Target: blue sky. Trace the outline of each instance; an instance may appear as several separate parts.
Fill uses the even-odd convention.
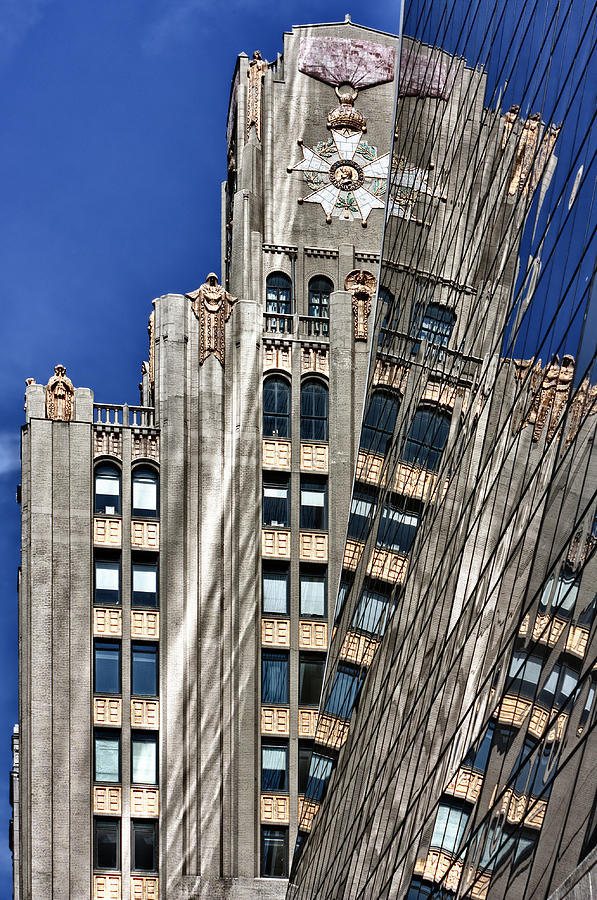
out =
[[[23,391],[27,376],[46,383],[56,363],[63,363],[75,385],[94,388],[98,402],[137,403],[141,361],[146,357],[146,322],[153,298],[165,292],[194,290],[212,269],[219,272],[220,184],[225,176],[225,130],[229,88],[237,54],[259,48],[270,61],[282,47],[282,34],[294,24],[342,20],[348,11],[356,22],[394,32],[398,26],[397,3],[269,2],[230,0],[225,4],[183,0],[0,0],[0,102],[3,214],[0,223],[0,286],[4,315],[0,402],[0,598],[3,614],[0,653],[0,900],[11,897],[11,867],[7,840],[10,737],[17,714],[17,579],[19,527],[15,496],[19,475],[19,430],[23,420]]]

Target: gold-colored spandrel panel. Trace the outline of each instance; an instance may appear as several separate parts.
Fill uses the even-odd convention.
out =
[[[350,727],[350,723],[327,714],[320,714],[318,718],[315,739],[319,743],[330,748],[339,749],[343,746],[348,736]]]
[[[370,666],[379,645],[379,641],[374,638],[354,632],[347,632],[342,646],[340,652],[340,658],[358,665]]]
[[[290,559],[291,537],[290,531],[286,531],[269,529],[262,529],[262,557],[281,559]]]
[[[319,474],[327,474],[329,461],[329,445],[326,443],[300,443],[300,465],[301,471],[315,472]]]
[[[150,699],[131,698],[131,727],[137,728],[159,729],[159,701]]]
[[[392,486],[394,491],[410,498],[425,501],[429,499],[437,484],[437,475],[423,468],[414,466],[408,463],[400,462],[396,468]]]
[[[439,850],[431,849],[428,854],[426,859],[418,859],[415,865],[415,874],[421,875],[423,879],[428,881],[443,882],[443,886],[448,890],[455,891],[458,889],[460,880],[462,875],[463,865],[462,861],[456,860],[454,856],[446,852]]]
[[[266,371],[273,369],[280,369],[291,373],[292,369],[292,359],[291,346],[275,345],[264,342],[263,349],[263,370]]]
[[[261,733],[265,735],[289,736],[290,732],[289,724],[290,716],[289,708],[285,707],[271,707],[261,706]]]
[[[321,621],[309,621],[301,620],[299,623],[299,649],[326,651],[328,644],[328,626],[327,622]]]
[[[505,814],[505,817],[510,824],[517,825],[524,823],[528,827],[539,829],[542,827],[547,805],[547,801],[539,799],[537,800],[524,794],[519,794],[510,787],[503,794],[501,806],[501,813]]]
[[[483,775],[467,767],[460,767],[452,780],[445,789],[446,793],[450,794],[458,798],[474,803],[478,800],[481,790],[483,782]]]
[[[351,570],[355,570],[360,560],[365,544],[361,542],[350,539],[347,539],[345,549],[343,560],[343,568]]]
[[[121,900],[122,893],[121,874],[94,874],[93,879],[93,894],[94,900]]]
[[[120,518],[94,517],[93,524],[93,541],[95,546],[106,546],[112,548],[120,548],[122,541],[122,522]]]
[[[155,610],[135,610],[131,610],[131,638],[159,640],[159,611]]]
[[[301,830],[311,832],[313,820],[318,811],[320,804],[314,801],[299,797],[298,800],[298,822]]]
[[[116,431],[93,430],[93,436],[94,457],[109,455],[122,459],[122,434],[120,430]]]
[[[133,520],[131,523],[131,546],[135,549],[151,550],[155,551],[159,550],[159,523],[151,521]]]
[[[132,443],[132,459],[143,458],[150,458],[159,461],[159,435],[140,432],[133,432]]]
[[[95,814],[110,815],[120,816],[122,808],[121,797],[121,786],[116,786],[94,785],[94,799],[93,808]]]
[[[267,438],[262,440],[262,464],[263,468],[289,471],[291,467],[291,443],[288,441],[271,439]]]
[[[308,372],[317,372],[329,377],[329,354],[327,349],[318,349],[310,347],[301,347],[301,374]]]
[[[447,408],[453,409],[456,402],[457,397],[461,396],[464,397],[467,392],[464,388],[439,382],[428,381],[420,401],[427,401],[432,402]]]
[[[289,824],[289,798],[287,795],[261,794],[261,821],[264,822],[280,824]]]
[[[93,721],[94,725],[121,727],[122,715],[122,702],[120,697],[103,697],[99,696],[93,698]]]
[[[298,709],[298,734],[299,738],[314,738],[315,736],[318,710],[316,708],[312,709]]]
[[[122,637],[122,612],[120,608],[114,607],[95,607],[93,610],[93,636],[102,637],[108,636],[113,637]]]
[[[148,817],[153,818],[158,817],[159,813],[159,790],[156,788],[143,788],[131,787],[130,802],[131,816]]]
[[[405,391],[409,372],[409,367],[404,367],[397,364],[381,360],[377,360],[374,371],[373,382],[374,386],[385,386],[396,389],[402,393]]]
[[[131,875],[131,894],[132,900],[159,900],[159,878],[156,876],[145,876]]]
[[[320,532],[301,532],[299,538],[299,559],[302,561],[327,562],[328,558],[328,534]]]
[[[286,619],[262,619],[262,645],[270,647],[277,647],[290,648],[290,620]]]
[[[363,483],[377,485],[380,483],[384,461],[384,457],[360,450],[357,457],[356,476],[356,480]]]
[[[581,658],[585,657],[589,636],[589,630],[582,626],[571,625],[569,633],[566,642],[566,650],[571,653]]]
[[[402,583],[405,577],[408,563],[408,558],[384,549],[375,548],[372,553],[367,571],[367,573],[370,577],[388,582],[393,584]]]

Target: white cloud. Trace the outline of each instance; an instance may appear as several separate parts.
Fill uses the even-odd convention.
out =
[[[0,476],[11,474],[19,470],[20,466],[20,438],[18,433],[8,432],[0,432]]]
[[[22,42],[26,37],[28,32],[42,20],[45,9],[52,0],[0,0],[0,60],[5,61]]]

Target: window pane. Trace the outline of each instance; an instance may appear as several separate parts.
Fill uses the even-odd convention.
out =
[[[311,799],[321,802],[324,796],[332,770],[333,763],[332,759],[322,756],[317,753],[313,753],[311,757],[307,787],[305,793]]]
[[[95,693],[104,694],[116,694],[120,693],[120,646],[118,643],[96,642],[95,646],[94,685],[94,689]]]
[[[288,791],[288,749],[283,746],[274,746],[262,745],[262,791]]]
[[[111,736],[101,733],[94,736],[95,766],[95,770],[94,777],[96,782],[105,782],[118,783],[120,780],[120,741],[118,735]]]
[[[99,819],[94,819],[94,868],[99,869],[112,869],[116,870],[120,868],[120,820],[116,819],[105,820]]]
[[[301,794],[305,793],[308,781],[309,771],[312,752],[312,745],[299,743],[298,754],[298,793]]]
[[[157,784],[157,741],[155,737],[133,736],[132,741],[132,780],[135,783],[148,784]]]
[[[262,657],[262,703],[285,704],[289,702],[288,673],[289,664],[288,655],[283,653],[263,652]]]
[[[326,616],[326,585],[327,579],[325,573],[324,575],[300,573],[300,614],[303,616]]]
[[[287,614],[288,610],[288,572],[276,572],[263,570],[263,613],[270,613]]]
[[[157,696],[158,690],[158,671],[157,648],[153,645],[132,644],[132,693],[136,695]]]
[[[364,419],[360,443],[361,447],[377,454],[385,455],[388,446],[392,439],[399,407],[398,400],[389,394],[382,392],[374,392],[367,408]]]
[[[263,436],[290,437],[290,386],[287,381],[279,377],[270,377],[264,382],[263,391]]]
[[[132,821],[132,868],[136,871],[147,871],[152,872],[157,870],[157,829],[155,823],[145,823]]]
[[[103,476],[99,474],[96,478],[96,493],[104,495],[110,495],[117,496],[119,493],[119,478],[116,476],[107,475]]]
[[[323,383],[315,381],[305,381],[301,388],[301,440],[328,441],[328,389]]]
[[[365,631],[374,635],[382,636],[387,626],[391,610],[390,603],[390,598],[385,595],[372,590],[364,590],[354,613],[353,620],[353,626],[361,631]]]
[[[99,604],[109,603],[112,604],[120,602],[120,564],[119,560],[109,560],[95,558],[95,580],[94,603]]]
[[[263,525],[280,526],[285,527],[289,525],[290,508],[289,499],[290,490],[287,478],[285,481],[265,483],[263,485],[263,500],[262,504],[263,520]]]
[[[157,483],[147,480],[139,480],[135,479],[133,482],[133,508],[135,513],[140,514],[144,512],[154,515],[157,510]]]
[[[403,553],[408,553],[412,546],[418,525],[419,519],[418,515],[398,509],[387,503],[383,509],[378,532],[378,543],[396,552]]]
[[[453,808],[445,804],[440,804],[431,841],[431,847],[444,849],[448,852],[453,853],[458,847],[462,838],[469,816],[469,814],[458,808]]]
[[[262,850],[261,871],[262,877],[276,877],[283,878],[287,877],[288,869],[287,863],[288,853],[288,833],[287,829],[268,828],[262,827]]]
[[[355,490],[352,498],[348,526],[348,535],[358,540],[365,540],[369,532],[376,510],[376,504],[375,499],[372,494]]]
[[[327,483],[305,479],[301,479],[301,497],[300,520],[300,527],[304,529],[318,529],[322,530],[327,528]]]
[[[407,434],[402,454],[403,459],[407,461],[434,471],[439,467],[440,459],[448,437],[450,426],[450,417],[444,413],[428,409],[422,408],[416,411]]]
[[[157,563],[141,563],[133,562],[132,567],[132,603],[136,606],[143,606],[156,607],[158,604],[158,590]]]
[[[301,655],[299,659],[299,704],[305,706],[318,706],[319,704],[325,664],[324,659],[318,659],[314,657],[305,656]]]
[[[345,666],[339,665],[337,671],[325,702],[324,709],[330,714],[345,719],[350,719],[354,707],[363,676]]]
[[[115,467],[104,465],[97,468],[95,472],[95,488],[94,511],[98,514],[120,514],[120,473]]]

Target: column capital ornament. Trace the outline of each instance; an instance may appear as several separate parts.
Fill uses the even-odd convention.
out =
[[[372,300],[377,286],[377,280],[371,272],[364,270],[352,270],[345,279],[345,290],[352,294],[352,305],[354,325],[354,341],[366,341],[368,337],[368,318],[371,311]]]
[[[200,328],[199,342],[199,364],[202,365],[207,357],[213,353],[223,366],[225,362],[225,323],[229,318],[233,304],[237,302],[237,298],[228,293],[218,282],[217,276],[213,272],[208,274],[206,281],[198,290],[185,295],[191,300],[194,313],[198,320]]]
[[[247,103],[247,115],[246,138],[249,139],[251,127],[255,126],[257,138],[260,142],[261,140],[262,87],[264,75],[267,70],[267,62],[263,60],[260,51],[256,50],[253,54],[253,58],[249,64],[249,68],[247,73],[249,80],[249,85]]]
[[[50,379],[46,387],[46,414],[49,419],[61,421],[68,421],[72,420],[74,389],[72,382],[66,375],[66,368],[62,365],[55,365],[54,374]]]

